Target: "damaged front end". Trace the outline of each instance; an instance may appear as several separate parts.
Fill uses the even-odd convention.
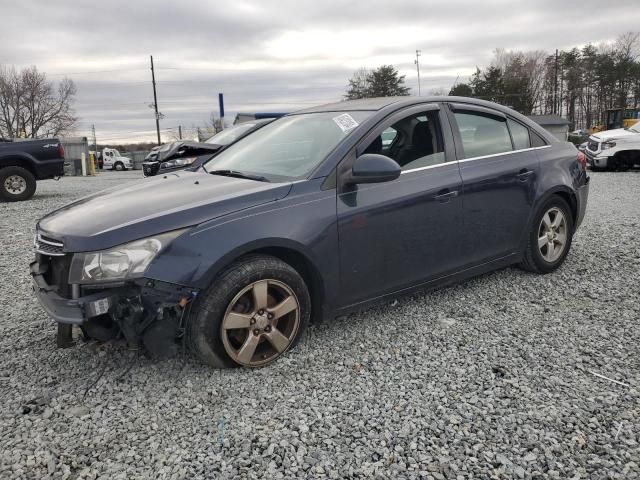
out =
[[[34,292],[43,308],[58,324],[58,346],[63,347],[72,345],[72,325],[80,327],[84,336],[101,341],[106,341],[122,336],[132,346],[143,345],[153,355],[159,357],[173,356],[178,348],[177,341],[181,338],[186,310],[197,292],[187,287],[145,278],[143,274],[150,262],[170,241],[182,232],[178,231],[141,240],[100,252],[74,253],[64,253],[62,242],[38,234],[35,241],[36,259],[30,266]]]
[[[168,173],[179,170],[198,167],[204,159],[208,159],[223,147],[220,145],[187,141],[181,141],[179,142],[174,142],[164,145],[149,153],[142,164],[143,168],[143,176],[148,177],[163,173]]]

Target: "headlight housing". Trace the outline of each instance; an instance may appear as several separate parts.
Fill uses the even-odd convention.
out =
[[[91,284],[121,282],[127,280],[142,277],[147,268],[156,255],[185,230],[182,229],[138,240],[108,249],[103,251],[78,253],[74,254],[71,264],[69,275],[69,284]]]
[[[612,148],[616,146],[616,143],[614,142],[603,142],[602,145],[602,150],[606,150]]]
[[[160,167],[161,169],[182,166],[187,166],[192,164],[198,157],[187,157],[185,158],[180,158],[163,162],[162,162]]]

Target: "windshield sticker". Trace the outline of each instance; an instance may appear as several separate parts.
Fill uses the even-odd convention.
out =
[[[350,114],[346,113],[333,118],[333,121],[338,125],[342,132],[346,132],[358,126],[358,123]]]

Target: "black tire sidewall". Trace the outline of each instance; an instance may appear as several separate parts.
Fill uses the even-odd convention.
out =
[[[300,321],[296,337],[287,350],[279,354],[275,361],[296,345],[309,322],[311,311],[311,302],[307,286],[298,272],[286,263],[274,257],[263,255],[252,255],[234,263],[218,278],[208,290],[201,292],[194,304],[187,321],[186,334],[188,346],[204,363],[220,368],[241,366],[232,360],[226,352],[220,333],[222,319],[230,303],[240,290],[254,282],[266,279],[278,280],[289,286],[297,297],[300,307]]]
[[[532,259],[541,273],[549,273],[555,271],[563,263],[571,248],[574,226],[574,221],[571,209],[564,199],[555,195],[545,201],[539,208],[533,220],[529,238]],[[567,240],[563,254],[555,262],[549,262],[544,259],[538,247],[538,230],[543,217],[547,211],[554,207],[561,208],[567,222]]]
[[[34,195],[36,188],[36,179],[30,171],[22,167],[16,166],[8,166],[0,169],[0,197],[1,199],[9,202],[22,201],[29,199]],[[14,175],[22,177],[26,183],[26,189],[23,193],[16,195],[5,190],[5,181],[8,177]]]
[[[124,171],[124,165],[120,162],[116,162],[114,165],[114,170],[119,171]]]

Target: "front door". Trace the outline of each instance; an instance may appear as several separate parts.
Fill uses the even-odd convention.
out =
[[[434,104],[426,104],[395,115],[378,126],[338,168],[350,168],[349,163],[355,160],[357,154],[368,153],[384,154],[397,161],[403,170],[398,179],[384,183],[339,187],[337,204],[342,300],[342,306],[349,306],[438,277],[458,267],[459,231],[462,220],[462,184],[458,166],[454,159],[452,136],[444,113]]]
[[[528,229],[528,224],[535,196],[535,188],[539,173],[539,164],[536,150],[531,148],[529,129],[525,126],[497,111],[459,104],[453,106],[451,117],[458,141],[457,145],[458,155],[463,184],[464,234],[464,243],[461,255],[468,264],[479,264],[506,256],[517,252]]]

